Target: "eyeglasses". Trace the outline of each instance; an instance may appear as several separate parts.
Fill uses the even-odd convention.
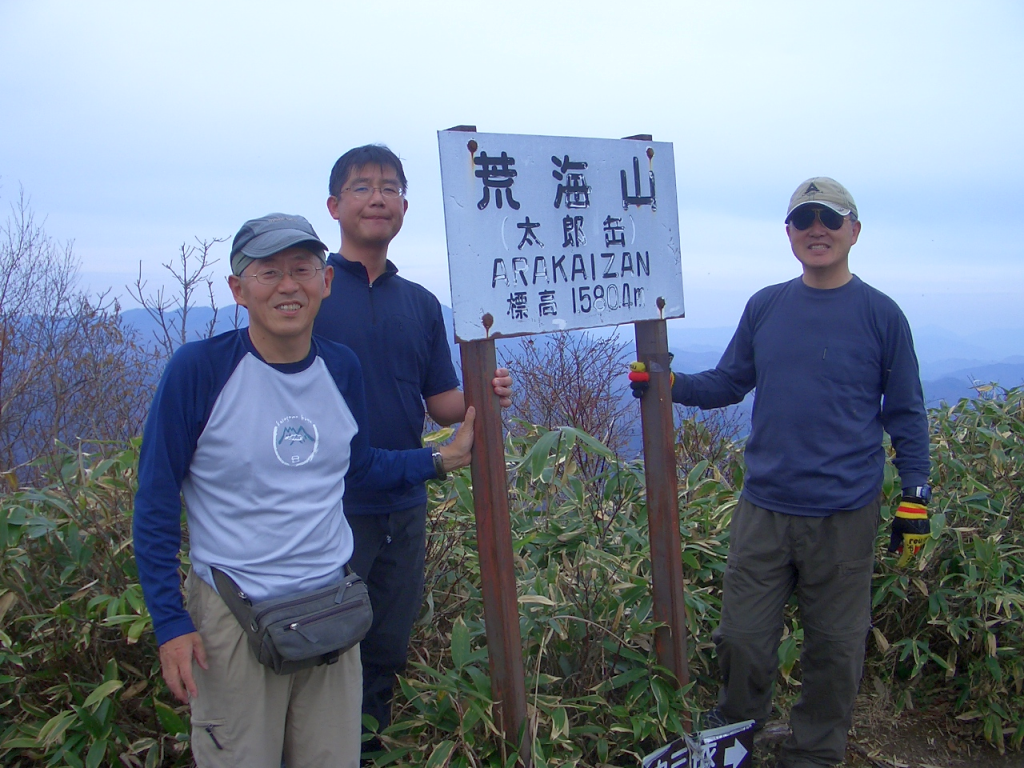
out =
[[[241,275],[242,278],[253,278],[262,285],[271,286],[279,284],[284,278],[285,274],[289,275],[294,280],[298,282],[307,282],[313,279],[323,268],[305,264],[286,270],[270,268],[261,270],[253,274]]]
[[[359,185],[345,188],[340,191],[349,191],[354,198],[359,199],[365,199],[370,197],[375,190],[379,191],[384,198],[393,200],[404,197],[405,192],[401,187],[393,185],[386,185],[381,187],[377,187],[366,185]]]
[[[797,230],[803,231],[809,229],[813,224],[816,218],[828,229],[836,231],[842,228],[845,218],[830,208],[824,207],[803,207],[797,209],[788,220]]]

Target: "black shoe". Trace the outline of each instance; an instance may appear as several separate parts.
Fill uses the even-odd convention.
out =
[[[719,707],[714,707],[706,712],[705,712],[701,721],[702,730],[708,730],[723,727],[733,722],[726,718]]]
[[[702,730],[706,730],[723,727],[740,721],[730,719],[724,715],[720,708],[716,706],[706,712],[701,720]],[[751,731],[755,733],[762,729],[767,721],[765,718],[761,720],[755,720]]]

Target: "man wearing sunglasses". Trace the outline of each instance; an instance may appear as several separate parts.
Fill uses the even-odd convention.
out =
[[[908,322],[896,303],[849,272],[849,254],[862,229],[850,192],[833,179],[821,177],[805,180],[791,197],[785,221],[791,249],[803,268],[801,277],[760,290],[748,302],[736,332],[716,368],[694,375],[674,374],[672,401],[708,409],[737,403],[755,389],[742,495],[732,517],[721,623],[713,634],[723,681],[718,706],[706,715],[709,726],[752,719],[760,725],[770,716],[785,604],[795,591],[804,635],[801,659],[801,696],[789,715],[792,734],[781,748],[779,767],[804,768],[842,763],[860,678],[870,617],[870,592],[884,467],[883,430],[890,435],[905,497],[893,526],[893,542],[916,550],[928,534],[929,437],[918,366]]]
[[[314,325],[314,333],[350,346],[362,364],[369,416],[369,441],[375,447],[397,450],[421,447],[425,411],[443,427],[462,420],[467,409],[451,359],[440,304],[428,290],[399,276],[397,267],[388,259],[389,245],[400,230],[408,207],[407,181],[401,160],[386,146],[366,145],[348,151],[336,161],[330,176],[327,208],[340,227],[341,246],[327,261],[335,274],[331,295],[324,300]],[[426,531],[426,492],[423,484],[399,492],[351,491],[345,494],[345,510],[356,542],[351,566],[367,583],[374,612],[374,623],[362,644],[363,682],[363,712],[372,716],[383,730],[389,723],[395,674],[405,666],[410,634],[422,604]],[[506,369],[497,369],[492,385],[503,407],[509,407],[512,381]],[[380,748],[374,739],[363,746],[367,752]]]

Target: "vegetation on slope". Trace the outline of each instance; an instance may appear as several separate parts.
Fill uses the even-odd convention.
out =
[[[519,426],[507,442],[512,518],[534,764],[591,766],[631,764],[678,732],[686,719],[712,704],[717,682],[710,635],[720,612],[720,581],[728,546],[728,523],[743,476],[739,445],[709,446],[715,461],[693,460],[707,441],[707,425],[685,420],[680,435],[680,507],[689,618],[691,688],[679,692],[654,655],[643,473],[640,463],[618,463],[604,446],[578,429]],[[6,765],[187,766],[188,712],[174,703],[160,676],[150,620],[142,601],[131,551],[130,524],[138,441],[106,456],[69,450],[43,467],[45,482],[9,490],[0,499],[0,760]],[[1024,390],[993,390],[931,413],[935,500],[931,539],[914,567],[902,571],[883,548],[899,485],[888,467],[874,591],[874,627],[868,641],[866,682],[892,690],[897,708],[942,708],[1001,749],[1019,749],[1024,735],[1024,542],[1021,506],[1024,481]],[[383,735],[392,750],[378,764],[478,766],[511,764],[515,756],[496,728],[489,681],[471,494],[466,472],[432,489],[426,612],[413,638],[413,662],[400,687],[395,722]],[[798,690],[801,627],[791,614],[781,650],[776,699],[781,714]],[[601,457],[599,473],[588,476],[581,469],[581,456]]]

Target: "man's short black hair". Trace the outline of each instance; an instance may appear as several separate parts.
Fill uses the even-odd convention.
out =
[[[329,194],[335,198],[339,195],[352,170],[361,168],[367,165],[377,165],[383,168],[391,167],[395,170],[404,192],[407,188],[407,181],[401,160],[386,145],[370,144],[351,149],[339,158],[334,165],[331,172],[329,182]]]

